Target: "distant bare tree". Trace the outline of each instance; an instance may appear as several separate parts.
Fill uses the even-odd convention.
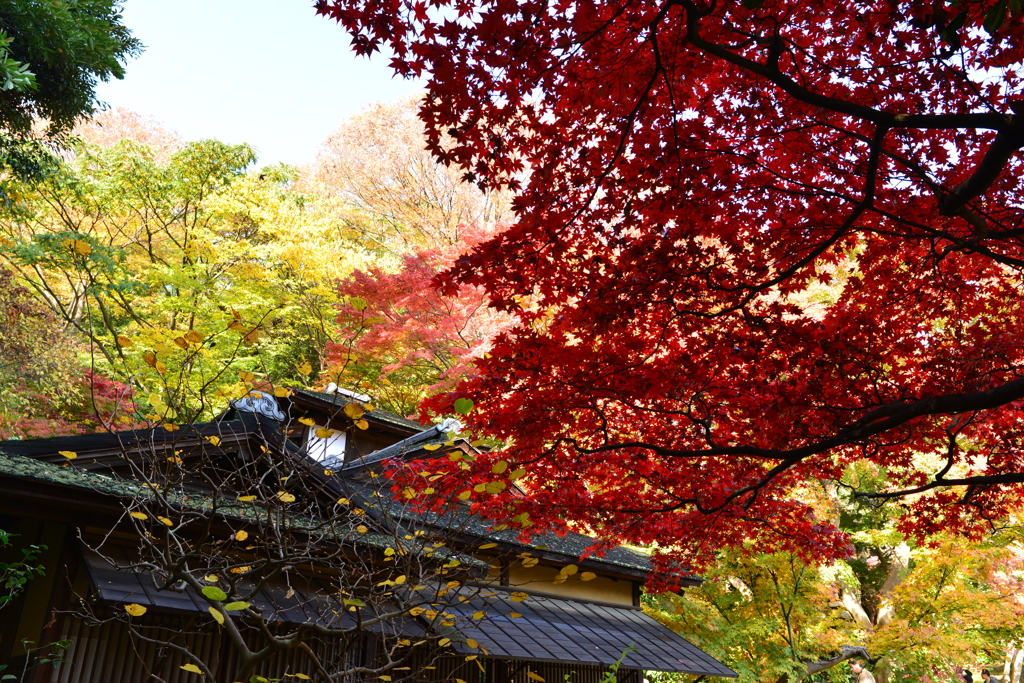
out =
[[[346,122],[324,142],[314,163],[308,171],[307,181],[317,185],[321,191],[363,211],[371,219],[364,227],[365,237],[379,247],[398,253],[456,245],[463,241],[463,231],[467,229],[493,231],[497,225],[511,217],[508,194],[482,191],[465,177],[462,171],[440,165],[427,150],[422,123],[417,117],[419,98],[411,98],[392,104],[377,104]]]

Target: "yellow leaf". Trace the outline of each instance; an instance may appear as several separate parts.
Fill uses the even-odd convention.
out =
[[[147,608],[141,605],[132,603],[124,606],[125,611],[130,615],[136,617],[141,616],[147,612]]]
[[[404,584],[407,578],[406,575],[401,575],[394,579],[394,584],[399,585]]]
[[[559,572],[567,576],[571,576],[577,574],[578,568],[576,564],[570,564],[561,569]]]
[[[163,426],[166,431],[171,432],[176,431],[180,428],[178,426],[173,424],[174,423],[164,423]]]
[[[530,597],[526,592],[517,591],[510,594],[509,599],[514,602],[521,602],[525,601]]]
[[[470,490],[466,490],[458,494],[458,498],[461,500],[467,500],[471,497],[472,493]]]
[[[248,495],[244,496],[241,496],[237,499],[241,502],[251,502],[257,499],[257,496],[253,495]]]
[[[246,345],[251,345],[257,342],[259,338],[259,330],[253,329],[246,334],[243,338],[243,343]]]
[[[359,419],[354,422],[356,427],[361,430],[367,430],[369,426],[368,421],[364,419]]]
[[[362,405],[354,402],[350,402],[345,405],[343,409],[345,415],[354,420],[361,418],[365,411]]]
[[[211,574],[212,575],[207,575],[204,579],[209,582],[216,583],[219,579],[219,577],[215,575]]]
[[[242,530],[238,530],[240,531],[235,532],[234,537],[236,541],[245,541],[249,536],[248,532]]]
[[[179,466],[183,464],[183,460],[180,457],[174,456],[172,457],[167,458],[168,461]]]
[[[539,683],[544,683],[545,679],[539,675],[529,670],[527,673],[528,678],[535,681]]]
[[[287,673],[283,675],[290,677],[295,677],[304,680],[312,680],[311,677],[305,674],[301,673],[289,674]]]
[[[507,488],[507,484],[504,482],[499,482],[495,481],[486,483],[484,487],[485,491],[490,494],[497,494],[502,492]]]
[[[303,362],[297,365],[296,364],[296,369],[301,375],[305,376],[309,375],[312,371],[312,366],[307,362]]]
[[[57,452],[64,457],[69,460],[74,459],[78,457],[76,452],[63,450]]]
[[[365,413],[366,412],[372,412],[376,410],[376,406],[374,404],[368,403],[364,406]]]
[[[86,241],[77,239],[73,241],[73,246],[75,251],[84,256],[88,256],[92,252],[92,247],[90,243]]]
[[[515,470],[509,474],[509,479],[514,481],[519,479],[526,475],[527,472],[525,468],[520,468]]]
[[[126,348],[132,346],[134,342],[130,338],[123,336],[117,336],[116,341],[118,346],[122,348]]]
[[[510,619],[514,619],[521,618],[523,615],[521,613],[515,612],[510,612],[508,615]]]
[[[180,666],[181,669],[192,673],[201,674],[203,673],[200,668],[193,664],[190,663]],[[221,617],[221,624],[224,618]]]
[[[334,476],[334,472],[330,470],[324,468],[323,473],[326,476]]]
[[[185,339],[194,344],[199,344],[203,342],[203,336],[194,330],[189,330],[184,336]]]
[[[254,381],[256,377],[253,373],[246,371],[240,371],[237,373],[241,381],[246,382],[250,382]]]
[[[443,638],[438,641],[438,646],[443,647],[445,647],[449,645],[451,641],[449,638]]]
[[[134,512],[130,512],[130,516],[137,519],[142,520],[147,520],[149,516],[144,513],[136,511],[132,511]]]
[[[222,441],[220,437],[216,436],[210,436],[206,437],[207,441],[212,445],[216,447],[220,445],[221,441]]]
[[[479,647],[478,642],[473,639],[467,637],[466,641],[466,645],[472,649],[476,649]]]
[[[225,621],[225,617],[223,613],[219,610],[212,606],[208,606],[208,610],[214,619],[219,624],[223,624]]]
[[[356,530],[360,533],[366,533],[368,532],[368,528],[364,525],[360,525],[356,527]]]
[[[166,365],[158,360],[154,366],[158,373],[162,374],[166,373],[167,369]]]
[[[502,474],[507,470],[509,466],[508,462],[504,460],[500,460],[492,466],[492,473],[497,474]]]
[[[229,572],[239,574],[248,572],[251,568],[251,566],[243,566],[239,567],[231,568]]]
[[[167,518],[162,516],[158,516],[157,519],[166,526],[170,527],[174,526],[174,524],[171,520]]]
[[[291,395],[291,390],[287,388],[283,387],[277,387],[273,392],[276,397],[287,397]]]
[[[482,619],[486,616],[485,612],[481,611],[476,611],[472,616],[473,620],[478,620]]]
[[[301,418],[299,418],[299,422],[307,426],[314,426],[314,422],[311,418],[305,417]]]
[[[580,579],[583,581],[590,581],[596,578],[598,576],[592,572],[584,572],[580,574]]]
[[[442,444],[427,444],[423,446],[423,449],[429,451],[435,451],[441,448]]]
[[[527,568],[535,567],[539,562],[539,558],[527,557],[522,560],[522,565]]]
[[[152,351],[148,351],[143,354],[142,358],[146,364],[152,367],[155,367],[157,363],[157,359],[156,354]]]
[[[228,325],[228,329],[230,329],[236,332],[241,334],[246,332],[247,330],[246,326],[238,320],[234,320]]]
[[[179,336],[173,340],[176,345],[183,349],[187,350],[188,346],[187,340],[183,337]]]
[[[480,551],[481,550],[489,549],[497,547],[498,543],[488,543],[480,546],[479,547]]]
[[[326,439],[332,436],[333,432],[329,429],[320,427],[315,430],[315,434],[318,438],[322,439]]]
[[[290,503],[295,501],[296,499],[294,495],[284,491],[280,491],[282,492],[278,492],[277,496],[281,502],[286,503]]]
[[[345,498],[339,498],[337,502],[340,505],[349,505],[350,503],[349,499]]]
[[[378,677],[384,681],[391,681],[392,677],[388,675],[382,675]]]

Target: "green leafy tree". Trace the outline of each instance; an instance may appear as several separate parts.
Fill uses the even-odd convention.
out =
[[[125,61],[141,52],[141,45],[121,22],[120,0],[55,0],[44,2],[29,0],[6,0],[0,3],[0,202],[11,203],[9,180],[37,182],[54,171],[57,165],[52,146],[66,146],[65,135],[75,123],[90,116],[100,108],[95,91],[97,82],[123,78]]]
[[[79,120],[94,113],[99,107],[95,92],[96,83],[114,78],[123,78],[125,61],[141,52],[141,44],[122,23],[120,0],[57,0],[42,2],[27,0],[6,0],[0,4],[0,23],[4,82],[0,92],[0,122],[13,133],[27,134],[37,119],[47,120],[51,133],[64,133]]]
[[[5,561],[0,561],[0,609],[6,606],[23,592],[25,586],[31,579],[44,575],[44,567],[38,564],[41,553],[46,550],[46,546],[31,545],[25,548],[15,549],[12,539],[14,535],[0,529],[0,554],[6,556],[18,551],[14,558],[4,557]]]
[[[102,372],[134,385],[161,416],[188,421],[210,413],[245,390],[251,375],[265,375],[302,384],[322,365],[324,349],[334,329],[335,306],[340,297],[331,283],[363,262],[367,252],[312,195],[295,190],[296,170],[284,166],[251,170],[255,157],[251,147],[211,141],[193,142],[171,151],[124,139],[111,147],[86,144],[77,147],[74,156],[43,182],[20,184],[17,202],[0,221],[0,257],[63,327],[76,333],[92,356],[87,361]]]

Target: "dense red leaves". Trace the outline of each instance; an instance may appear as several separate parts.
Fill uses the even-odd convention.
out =
[[[1015,11],[997,28],[993,1],[765,2],[753,10],[737,2],[436,2],[428,9],[400,0],[323,1],[317,7],[353,33],[357,52],[391,48],[398,73],[430,77],[422,117],[437,155],[483,185],[515,188],[518,223],[460,260],[444,279],[444,287],[483,286],[495,306],[515,313],[519,325],[498,339],[478,376],[429,406],[444,411],[458,395],[474,398],[474,426],[510,444],[503,454],[482,458],[471,473],[484,478],[497,456],[528,466],[533,486],[524,500],[508,501],[542,526],[581,522],[603,530],[609,539],[682,546],[697,554],[748,537],[824,555],[844,553],[844,541],[802,501],[801,484],[809,479],[837,479],[851,460],[868,459],[888,469],[891,490],[914,489],[936,479],[975,484],[909,497],[906,528],[927,531],[941,525],[972,535],[1016,504],[1023,491],[1021,274],[1024,258],[1020,148],[1024,143],[1021,67],[1024,27]]]
[[[462,242],[444,250],[430,249],[405,256],[403,266],[393,273],[379,266],[356,272],[338,286],[344,300],[338,313],[339,340],[328,345],[326,375],[343,385],[373,386],[375,397],[387,407],[403,414],[411,414],[424,396],[453,389],[458,382],[474,372],[473,361],[485,353],[492,337],[509,322],[509,317],[487,308],[487,297],[479,286],[463,286],[453,295],[444,295],[430,286],[439,271],[449,267],[457,256],[481,241],[487,235],[480,228],[462,226]]]

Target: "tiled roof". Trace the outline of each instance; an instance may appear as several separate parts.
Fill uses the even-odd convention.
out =
[[[194,424],[177,431],[168,431],[161,428],[128,430],[32,439],[0,441],[0,453],[33,457],[56,454],[63,450],[85,453],[92,451],[127,451],[157,445],[163,445],[216,435],[226,439],[230,437],[246,438],[253,428],[252,424],[247,425],[242,417],[231,420],[219,419],[214,421]]]
[[[360,469],[356,461],[333,480],[350,496],[358,496],[364,507],[381,511],[384,515],[412,524],[424,524],[439,529],[446,529],[485,541],[494,541],[529,551],[542,559],[567,564],[578,562],[583,555],[595,546],[596,538],[569,531],[561,535],[553,532],[537,534],[525,541],[519,538],[521,531],[517,529],[494,530],[493,523],[470,513],[468,506],[451,507],[443,513],[418,513],[396,500],[383,500],[372,495],[372,488],[357,476]],[[598,566],[604,565],[609,571],[618,566],[641,580],[651,570],[648,555],[622,546],[615,546],[590,556],[585,560]],[[446,434],[420,444],[446,440]]]
[[[103,474],[78,468],[70,464],[64,466],[18,455],[9,455],[0,450],[0,475],[33,480],[89,491],[122,499],[144,500],[153,495],[148,488],[139,484]],[[218,515],[224,518],[233,519],[243,522],[255,522],[262,518],[265,509],[256,502],[243,502],[222,498],[219,502]],[[335,536],[338,540],[356,541],[360,544],[380,548],[390,547],[394,542],[390,534],[370,532],[362,534],[338,532]],[[212,498],[191,494],[186,496],[175,493],[165,493],[168,502],[178,508],[199,511],[212,508]],[[461,564],[480,569],[486,568],[488,564],[472,557],[446,548],[430,548],[429,553],[445,559],[457,559]],[[301,515],[292,518],[297,525],[315,527],[314,521]]]
[[[474,649],[464,645],[466,639],[473,639],[492,657],[541,662],[574,662],[610,667],[622,658],[622,666],[647,670],[727,677],[738,677],[735,672],[639,610],[556,598],[546,598],[534,595],[516,603],[501,595],[489,600],[476,599],[447,609],[459,616],[471,615],[475,610],[485,611],[486,618],[474,622],[468,618],[453,639],[466,654],[475,653]]]
[[[399,442],[373,452],[363,457],[345,464],[340,471],[355,471],[366,468],[394,457],[398,457],[421,450],[428,445],[440,445],[446,443],[450,440],[448,433],[439,429],[439,425],[424,430]]]
[[[365,414],[367,416],[408,429],[423,430],[423,425],[416,421],[378,408]],[[324,392],[315,391],[304,389],[295,389],[297,394],[308,396],[322,401],[336,405],[340,408],[353,400],[341,394],[328,394]]]
[[[5,453],[8,442],[0,444],[0,474],[21,478],[34,480],[98,492],[104,494],[116,496],[135,496],[143,492],[143,487],[109,476],[77,468],[70,465],[62,466],[24,456]]]
[[[55,453],[59,450],[76,450],[85,452],[90,449],[116,445],[117,441],[109,433],[32,440],[0,442],[0,453],[20,454],[10,459],[0,458],[0,472],[123,496],[138,496],[139,486],[98,473],[84,471],[73,466],[63,467],[20,455],[37,456],[41,453]],[[490,523],[480,518],[468,515],[457,522],[461,531],[491,540],[558,557],[548,558],[557,561],[574,562],[594,546],[595,538],[568,531],[564,534],[548,533],[536,535],[527,542],[519,540],[519,529],[495,531]],[[381,462],[389,458],[422,451],[423,446],[447,443],[450,435],[433,427],[424,429],[410,420],[381,411],[373,411],[374,415],[381,414],[404,427],[414,426],[421,431],[397,443],[372,453],[359,460],[348,463],[342,471],[357,473],[361,468]],[[642,553],[625,547],[618,546],[602,550],[588,559],[594,562],[621,567],[637,574],[644,574],[651,569],[649,558]],[[199,434],[211,429],[243,433],[246,428],[240,421],[224,421],[194,426]],[[123,433],[124,445],[129,448],[133,440],[147,441],[146,435],[170,438],[161,430],[141,430]],[[299,390],[327,401],[346,398],[338,395]],[[443,520],[419,520],[437,526],[443,525]],[[394,514],[408,515],[408,509],[388,511]]]
[[[567,532],[561,535],[553,532],[542,533],[530,537],[528,541],[520,540],[520,529],[493,530],[491,523],[479,517],[467,514],[458,524],[465,531],[489,540],[521,547],[525,550],[538,551],[548,556],[555,554],[563,556],[566,564],[578,561],[583,555],[594,547],[597,540],[593,537],[573,532]],[[643,553],[621,546],[615,546],[586,558],[591,562],[616,566],[645,574],[651,570],[650,558]],[[444,526],[444,520],[436,520],[432,522],[435,526]]]

